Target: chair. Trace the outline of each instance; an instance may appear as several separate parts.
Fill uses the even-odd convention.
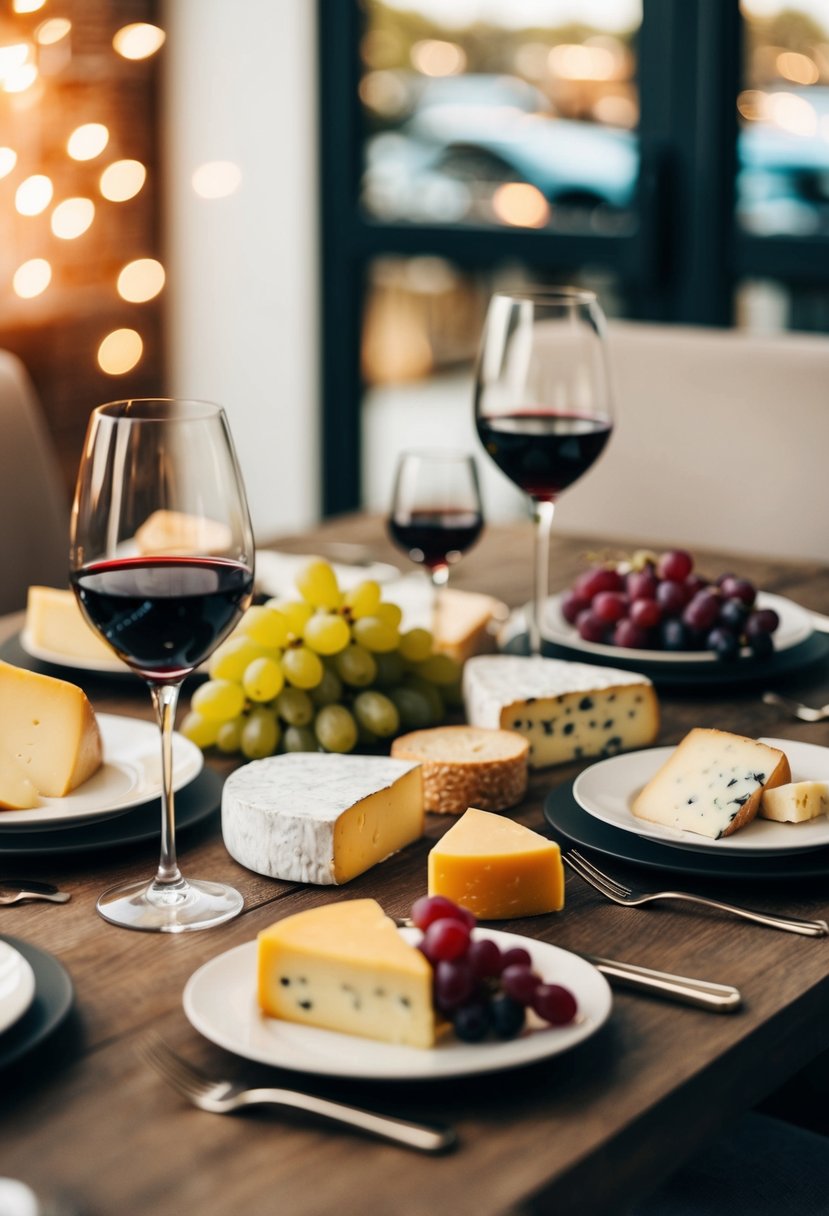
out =
[[[727,550],[783,558],[829,561],[829,339],[821,336],[785,334],[761,337],[732,330],[711,330],[620,322],[610,324],[609,348],[618,400],[618,421],[611,441],[595,468],[563,496],[556,515],[554,530],[600,534],[612,541],[643,539],[659,544]]]
[[[0,560],[3,572],[0,581],[0,613],[15,611],[25,607],[27,587],[36,582],[62,587],[67,585],[69,512],[63,489],[60,471],[33,384],[19,359],[11,353],[0,351]]]

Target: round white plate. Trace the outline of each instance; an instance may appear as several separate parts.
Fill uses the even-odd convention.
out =
[[[504,932],[487,930],[480,935],[494,939],[503,949],[521,945],[530,952],[534,968],[547,982],[559,982],[573,991],[579,1006],[579,1018],[569,1026],[553,1027],[537,1021],[514,1040],[466,1044],[447,1034],[430,1050],[389,1044],[273,1019],[260,1012],[256,997],[257,942],[247,942],[213,959],[194,973],[183,990],[184,1012],[195,1029],[216,1044],[240,1056],[269,1065],[315,1074],[373,1080],[436,1080],[517,1067],[564,1052],[594,1034],[610,1014],[612,999],[607,981],[590,963],[558,947]],[[401,929],[401,934],[412,943],[420,939],[417,930]]]
[[[620,755],[596,763],[580,774],[573,785],[573,797],[588,814],[616,828],[669,845],[698,852],[773,856],[826,847],[829,843],[829,817],[825,816],[799,824],[788,824],[757,818],[732,836],[714,840],[688,831],[674,829],[634,817],[630,809],[633,798],[675,751],[675,747],[660,747]],[[814,744],[763,737],[760,742],[784,751],[790,762],[793,780],[829,780],[829,749]]]
[[[28,1008],[34,998],[35,990],[35,979],[33,969],[27,960],[7,942],[0,940],[0,1033],[12,1026]]]
[[[627,662],[710,664],[723,664],[714,651],[670,651],[651,649],[624,648],[598,643],[592,643],[581,639],[575,627],[567,622],[561,612],[562,594],[548,599],[542,633],[546,640],[556,645],[609,659],[623,659]],[[812,616],[798,604],[784,597],[759,591],[757,598],[757,608],[771,608],[779,614],[780,623],[773,636],[775,653],[785,651],[807,640],[813,632]],[[746,649],[742,653],[747,656],[752,652]]]
[[[53,829],[96,818],[103,819],[159,797],[161,793],[161,758],[159,732],[156,723],[119,715],[97,714],[102,739],[104,760],[101,769],[75,790],[61,798],[41,798],[41,806],[26,810],[0,810],[0,834],[5,829]],[[182,735],[174,733],[173,746],[174,789],[178,790],[194,779],[202,769],[204,760],[201,750]]]
[[[363,546],[346,544],[333,544],[323,547],[322,557],[331,564],[341,590],[346,591],[366,580],[373,580],[379,583],[385,583],[398,577],[400,571],[391,564],[374,561],[367,557]],[[272,597],[283,596],[297,598],[295,579],[300,570],[312,559],[312,555],[304,555],[268,550],[257,550],[255,563],[257,590]]]
[[[51,665],[98,673],[124,675],[124,676],[133,674],[129,666],[114,655],[110,658],[105,657],[80,659],[72,657],[39,644],[33,640],[28,630],[22,629],[19,640],[22,649],[31,657]]]

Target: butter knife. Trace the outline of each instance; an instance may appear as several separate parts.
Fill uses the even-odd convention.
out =
[[[741,1007],[742,995],[736,987],[650,969],[637,965],[588,954],[580,955],[609,979],[621,986],[717,1013],[733,1013]]]

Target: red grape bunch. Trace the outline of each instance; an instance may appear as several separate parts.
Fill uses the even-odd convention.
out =
[[[411,920],[424,934],[418,946],[434,969],[434,1004],[439,1013],[452,1022],[457,1037],[466,1042],[479,1042],[490,1033],[503,1041],[516,1037],[525,1025],[527,1008],[531,1008],[543,1020],[553,1025],[563,1026],[573,1021],[577,1013],[577,1002],[568,988],[552,983],[544,983],[533,970],[529,952],[521,946],[502,950],[494,940],[471,936],[477,920],[473,914],[443,896],[423,896],[412,907]]]
[[[711,581],[694,570],[694,560],[689,552],[677,549],[660,554],[639,554],[636,561],[598,564],[582,573],[562,599],[561,612],[583,640],[626,648],[657,649],[675,652],[709,649],[724,660],[738,658],[742,647],[748,647],[753,655],[763,657],[773,652],[773,635],[780,621],[774,609],[756,607],[757,590],[752,583],[729,572]]]

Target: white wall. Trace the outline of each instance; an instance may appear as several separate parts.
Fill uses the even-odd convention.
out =
[[[169,375],[171,393],[217,400],[227,409],[246,483],[257,537],[302,527],[317,518],[319,497],[318,440],[316,97],[314,3],[304,0],[169,0],[163,10],[165,83],[161,122],[164,156]],[[204,162],[233,161],[241,168],[241,185],[233,195],[216,199],[200,199],[192,188],[192,172]]]

